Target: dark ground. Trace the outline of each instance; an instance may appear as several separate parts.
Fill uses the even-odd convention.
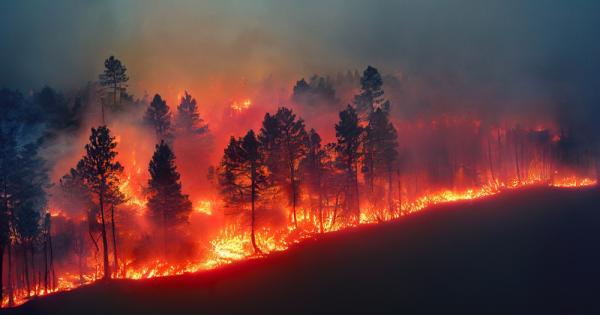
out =
[[[394,222],[326,235],[320,240],[308,241],[286,252],[273,255],[265,259],[244,262],[200,274],[139,281],[118,281],[97,284],[31,301],[8,313],[35,314],[172,314],[186,313],[203,314],[261,314],[376,313],[411,314],[415,313],[540,314],[600,314],[600,192],[596,189],[575,190],[542,188],[505,193],[487,200],[440,206]]]

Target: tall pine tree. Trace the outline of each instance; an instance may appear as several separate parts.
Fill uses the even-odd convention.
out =
[[[352,106],[348,105],[347,108],[339,113],[340,120],[335,126],[337,142],[336,147],[337,154],[340,161],[339,166],[346,175],[346,197],[347,209],[353,217],[355,223],[359,223],[360,217],[359,184],[358,183],[358,166],[361,155],[360,153],[361,139],[364,129],[359,123],[359,118],[356,111]]]
[[[389,107],[386,102],[383,107],[375,109],[369,116],[369,123],[365,130],[363,165],[362,171],[369,189],[369,195],[373,204],[382,197],[375,194],[375,190],[376,182],[386,182],[387,186],[385,189],[387,193],[388,210],[391,216],[394,211],[392,193],[393,172],[397,169],[398,159],[398,146],[397,133],[395,128],[389,120]]]
[[[113,105],[115,109],[117,106],[117,94],[125,92],[127,86],[126,82],[130,79],[127,74],[127,68],[123,65],[121,61],[113,56],[111,56],[105,60],[104,65],[104,69],[103,73],[99,75],[99,79],[100,85],[108,89],[113,90],[111,91],[113,98]],[[102,103],[102,122],[105,123],[104,105]]]
[[[167,105],[166,101],[163,100],[159,94],[156,94],[153,99],[146,111],[144,118],[144,122],[148,125],[155,129],[156,136],[158,141],[165,140],[170,140],[172,136],[171,113]]]
[[[299,176],[298,169],[300,162],[306,154],[308,137],[303,120],[296,117],[292,110],[284,107],[280,107],[275,115],[266,114],[263,123],[259,137],[269,170],[275,183],[288,192],[288,201],[292,208],[291,215],[293,224],[297,229],[297,216],[296,212],[298,203],[299,193]]]
[[[251,130],[242,138],[237,139],[232,137],[224,152],[224,155],[219,168],[219,180],[220,190],[228,208],[235,208],[246,209],[247,205],[250,204],[251,238],[251,243],[254,249],[255,253],[262,253],[257,244],[255,235],[256,225],[256,206],[260,199],[262,194],[268,189],[269,183],[263,156],[260,149],[260,144],[255,135],[254,131]]]
[[[370,113],[385,102],[383,98],[384,92],[383,87],[383,81],[377,69],[369,65],[364,71],[360,79],[360,85],[361,89],[359,94],[354,97],[354,103],[356,110],[362,118],[367,118]]]
[[[181,189],[180,175],[177,171],[175,163],[175,155],[169,146],[163,141],[156,146],[155,151],[149,165],[149,172],[151,177],[148,182],[149,198],[148,202],[149,216],[156,226],[161,227],[163,232],[164,249],[165,259],[167,255],[167,244],[168,232],[180,224],[187,222],[192,206],[190,201],[187,195],[182,194]]]
[[[186,91],[184,96],[181,98],[180,103],[177,108],[176,123],[176,130],[180,133],[187,135],[200,135],[206,133],[208,130],[208,125],[204,124],[204,120],[200,116],[198,112],[197,101]]]
[[[97,128],[92,128],[89,143],[85,145],[86,154],[78,163],[77,170],[84,180],[90,191],[95,194],[99,203],[103,256],[104,278],[107,279],[111,277],[108,255],[108,244],[106,228],[106,209],[116,200],[123,199],[122,194],[119,190],[120,176],[123,172],[123,168],[120,163],[116,160],[117,155],[115,138],[110,135],[110,130],[105,126],[100,126]]]

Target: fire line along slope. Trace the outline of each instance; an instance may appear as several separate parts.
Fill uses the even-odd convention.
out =
[[[201,273],[136,281],[122,280],[100,282],[71,291],[59,293],[33,300],[14,309],[2,310],[7,314],[237,314],[303,314],[361,312],[366,314],[381,313],[518,313],[592,313],[600,311],[600,305],[594,294],[600,290],[600,254],[596,247],[600,242],[600,195],[596,187],[582,189],[536,188],[508,192],[482,200],[440,205],[396,221],[327,234],[320,238],[305,241],[287,251],[273,254],[263,259],[248,260]]]

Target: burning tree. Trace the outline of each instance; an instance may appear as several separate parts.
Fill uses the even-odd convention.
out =
[[[87,226],[88,234],[94,246],[97,254],[99,250],[96,235],[101,233],[101,226],[98,222],[97,217],[97,206],[93,200],[92,195],[80,173],[76,169],[72,168],[59,180],[59,192],[62,198],[61,207],[66,210],[72,213],[83,212],[87,220]],[[76,252],[78,256],[78,267],[80,275],[80,282],[83,282],[83,265],[84,243],[83,232],[85,229],[85,222],[84,220],[78,229],[80,230],[76,239]]]
[[[176,127],[177,131],[187,135],[193,135],[191,134],[200,135],[206,133],[208,130],[208,125],[204,124],[204,120],[200,116],[198,112],[197,104],[196,100],[186,91],[184,96],[181,99],[180,103],[177,108],[176,123]]]
[[[376,208],[384,208],[379,205],[375,205],[378,201],[383,200],[383,195],[375,193],[375,183],[380,182],[387,181],[387,194],[388,212],[392,215],[394,210],[392,193],[393,173],[397,169],[398,157],[398,146],[397,133],[395,128],[389,120],[389,106],[386,102],[383,107],[374,109],[369,116],[369,123],[365,129],[365,133],[363,151],[363,164],[362,171],[365,176],[371,201]]]
[[[117,200],[123,199],[122,195],[118,188],[123,168],[120,163],[116,161],[117,152],[115,138],[110,135],[109,129],[105,126],[100,126],[97,128],[91,128],[90,143],[85,145],[86,154],[78,163],[77,168],[88,188],[97,198],[99,206],[103,252],[104,279],[109,279],[111,274],[108,257],[108,244],[106,228],[105,212],[106,206]]]
[[[188,196],[181,193],[180,175],[177,170],[175,164],[175,155],[167,144],[163,140],[157,146],[149,165],[149,172],[151,177],[148,182],[149,198],[148,202],[149,216],[156,226],[162,226],[164,246],[164,254],[166,260],[167,252],[167,238],[168,232],[179,224],[187,222],[192,206]]]
[[[260,149],[260,144],[255,135],[254,131],[250,130],[243,138],[237,138],[231,137],[228,145],[225,150],[219,169],[219,183],[221,193],[228,207],[234,207],[245,208],[250,202],[251,238],[251,242],[254,249],[255,253],[261,253],[256,241],[255,231],[256,229],[256,205],[262,194],[268,189],[269,185],[264,158]]]
[[[307,153],[300,165],[301,177],[304,184],[308,191],[311,209],[317,209],[316,213],[318,217],[319,226],[319,230],[322,234],[324,230],[323,223],[323,210],[324,180],[326,152],[321,145],[321,138],[317,132],[313,129],[310,129],[308,136]]]
[[[148,125],[154,128],[158,141],[165,140],[170,140],[172,137],[171,114],[170,110],[166,103],[159,94],[156,94],[147,109],[144,118],[144,122]]]
[[[17,187],[14,202],[14,232],[22,251],[26,285],[29,295],[31,285],[29,264],[31,264],[31,270],[35,276],[34,259],[35,251],[34,246],[34,242],[40,234],[40,220],[42,212],[45,208],[47,202],[45,189],[48,185],[48,177],[44,162],[37,154],[37,147],[33,144],[28,144],[20,152],[17,162],[17,171],[15,180]]]
[[[358,223],[360,219],[359,184],[358,179],[358,166],[361,155],[360,151],[361,139],[364,129],[359,123],[359,118],[356,111],[352,106],[348,105],[347,108],[339,113],[340,120],[335,126],[337,140],[336,151],[340,162],[339,166],[345,174],[346,179],[345,196],[346,208],[354,217],[355,222]]]
[[[289,203],[292,207],[292,222],[297,229],[297,219],[296,210],[298,202],[299,188],[298,168],[300,162],[306,154],[307,135],[303,119],[296,119],[296,115],[289,109],[284,107],[280,107],[274,116],[267,113],[263,121],[263,125],[259,135],[259,139],[266,164],[274,182],[277,186],[281,187],[289,192],[288,199]]]

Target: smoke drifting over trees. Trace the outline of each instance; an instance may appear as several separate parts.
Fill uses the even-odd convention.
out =
[[[163,19],[195,21],[185,28],[178,23],[150,23],[161,20],[158,9],[133,5],[123,7],[124,12],[135,12],[133,21],[123,21],[110,0],[105,4],[40,6],[63,17],[81,13],[73,23],[82,23],[83,29],[71,28],[71,21],[48,26],[75,36],[91,30],[101,35],[91,48],[107,47],[119,53],[117,59],[104,49],[83,49],[77,36],[55,42],[63,55],[47,49],[48,40],[36,32],[47,16],[12,32],[0,26],[0,104],[0,241],[2,297],[35,294],[58,287],[56,272],[68,271],[83,283],[103,277],[142,277],[173,272],[172,262],[185,267],[202,260],[217,263],[247,254],[248,246],[254,254],[274,250],[272,244],[283,239],[397,218],[430,194],[484,187],[499,190],[530,184],[554,184],[573,179],[598,178],[599,132],[597,121],[600,45],[581,39],[600,28],[596,4],[581,4],[568,14],[557,1],[550,1],[542,8],[524,2],[515,9],[500,2],[485,8],[477,2],[461,1],[468,9],[446,3],[348,3],[340,16],[333,17],[309,4],[308,22],[292,17],[283,22],[281,12],[298,8],[293,4],[277,3],[249,8],[245,2],[234,8],[215,2],[206,7],[232,14],[220,21],[188,4],[176,3]],[[27,4],[0,4],[0,24],[10,23],[27,9]],[[115,20],[103,32],[94,21],[81,21],[94,12]],[[227,25],[231,22],[253,26],[241,34]],[[131,28],[144,18],[150,30]],[[263,13],[272,25],[250,18]],[[296,40],[290,47],[282,44],[290,33]],[[37,52],[52,60],[41,65]],[[144,268],[149,261],[159,266],[151,271]],[[218,240],[236,240],[222,246]]]

